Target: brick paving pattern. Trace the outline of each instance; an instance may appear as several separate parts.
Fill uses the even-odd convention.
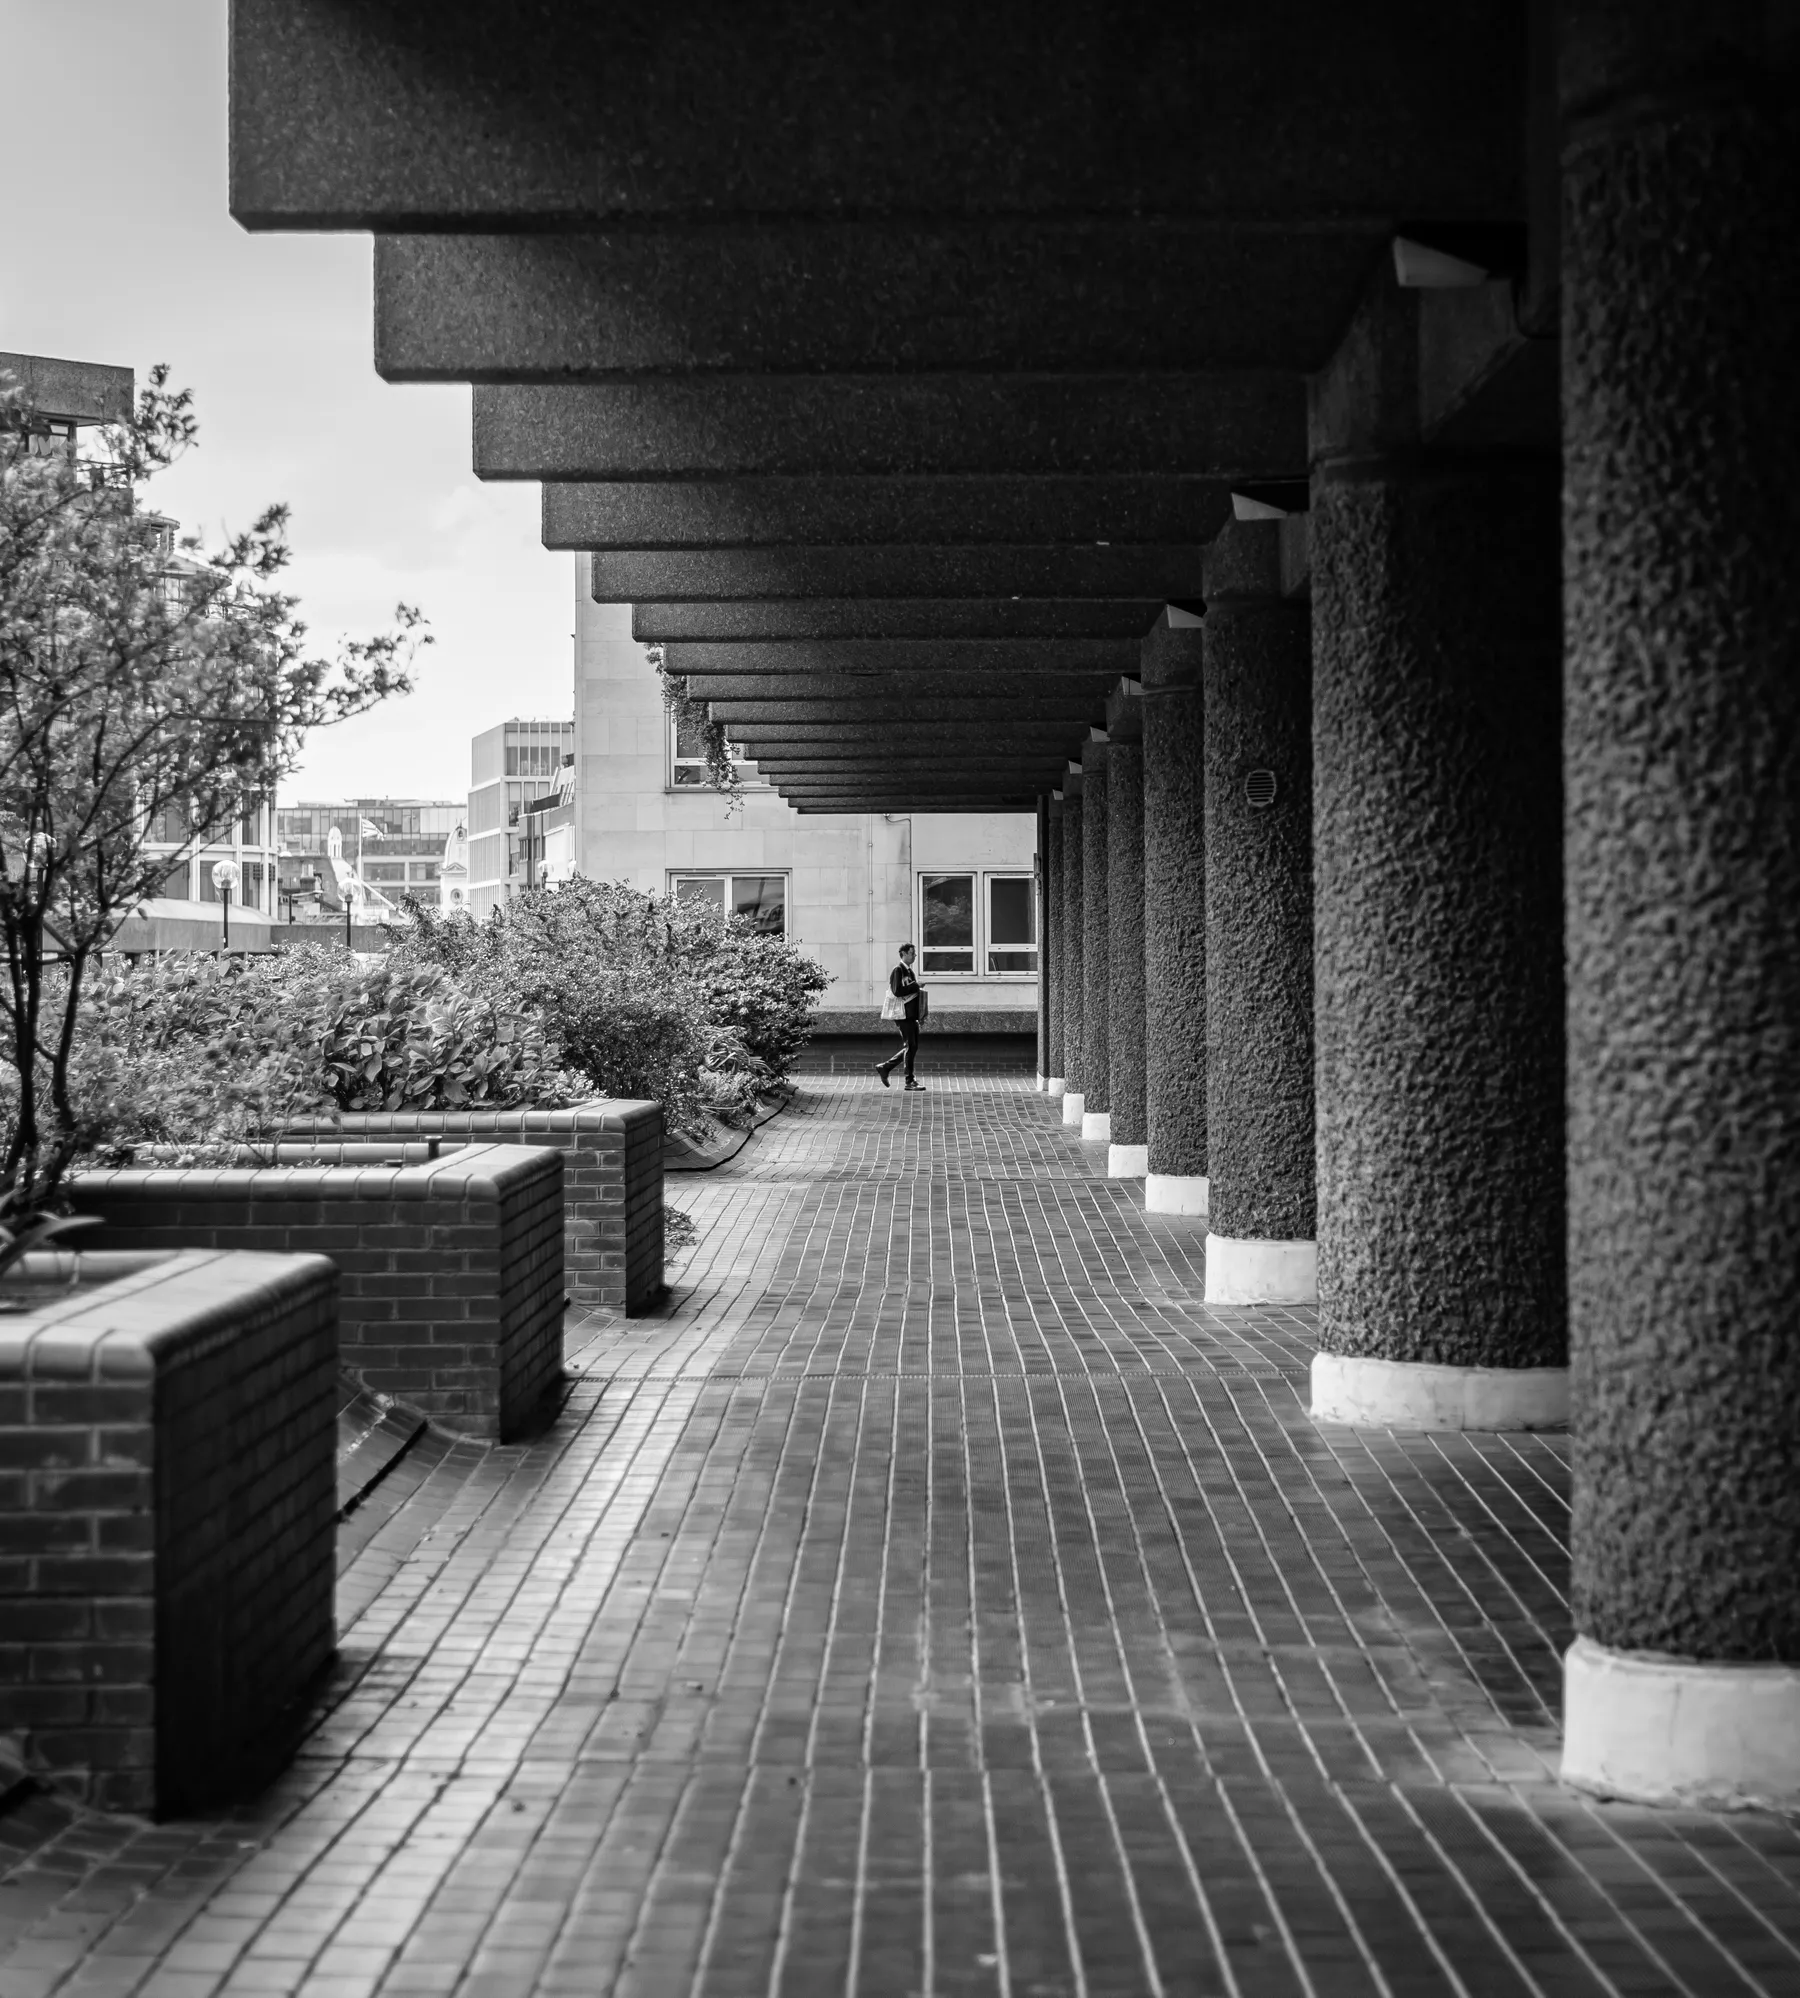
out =
[[[1465,1994],[1800,1994],[1800,1826],[1775,1816],[1657,1812],[1584,1800],[1554,1782],[1560,1650],[1567,1641],[1565,1440],[1317,1430],[1305,1417],[1306,1312],[1204,1307],[1201,1224],[1150,1217],[1025,1081],[960,1074],[910,1098],[853,1075],[817,1075],[734,1162],[673,1188],[702,1237],[659,1316],[575,1324],[563,1415],[531,1444],[496,1448],[424,1438],[343,1524],[339,1665],[296,1768],[253,1807],[155,1828],[28,1797],[0,1818],[0,1995],[222,1993],[902,1994]]]

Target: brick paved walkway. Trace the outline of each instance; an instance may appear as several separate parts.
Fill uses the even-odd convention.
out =
[[[576,1327],[568,1405],[548,1435],[505,1450],[426,1439],[345,1523],[341,1666],[295,1771],[253,1809],[170,1827],[78,1816],[39,1796],[1,1817],[0,1998],[50,1994],[690,1993],[1311,1994],[1800,1994],[1800,1827],[1775,1817],[1658,1813],[1579,1800],[1553,1782],[1559,1651],[1566,1640],[1563,1442],[1316,1430],[1305,1417],[1306,1314],[1205,1309],[1196,1225],[1146,1218],[1025,1082],[954,1076],[923,1097],[822,1075],[729,1166],[676,1187],[703,1237],[662,1317]]]

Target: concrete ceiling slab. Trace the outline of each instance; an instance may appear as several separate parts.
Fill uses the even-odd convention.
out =
[[[633,637],[643,643],[769,643],[891,639],[1140,639],[1154,627],[1164,608],[1161,601],[1140,598],[1111,601],[1055,600],[814,599],[713,603],[634,603]]]
[[[1012,374],[816,376],[686,375],[572,386],[477,386],[473,398],[473,464],[480,478],[600,481],[758,477],[1203,475],[1230,480],[1304,475],[1307,459],[1305,386],[1299,375],[1249,372],[1236,375],[1181,373],[1085,376]]]
[[[1525,70],[1525,11],[1471,0],[1400,0],[1378,9],[1321,8],[1312,0],[1266,0],[1252,13],[1070,0],[971,9],[959,0],[919,0],[901,13],[825,8],[747,9],[718,0],[673,9],[663,0],[505,9],[477,0],[234,0],[229,23],[232,212],[247,228],[493,227],[522,229],[790,214],[1252,214],[1273,225],[1378,211],[1489,216],[1517,194],[1516,136]]]
[[[1392,239],[1392,220],[1372,214],[1282,231],[1264,221],[980,218],[937,223],[777,221],[691,230],[509,235],[380,235],[375,244],[375,366],[388,381],[564,385],[641,374],[895,375],[957,373],[1310,372],[1327,361],[1369,275]]]
[[[542,540],[553,550],[606,551],[873,545],[953,546],[1008,545],[1159,546],[1210,541],[1233,516],[1229,485],[1206,479],[783,478],[738,481],[558,483],[542,487]]]
[[[792,600],[813,598],[1076,599],[1158,598],[1165,601],[1199,601],[1204,594],[1202,552],[1198,545],[1094,547],[1068,543],[1062,546],[984,546],[969,548],[902,546],[767,548],[595,553],[590,566],[590,592],[599,602]]]

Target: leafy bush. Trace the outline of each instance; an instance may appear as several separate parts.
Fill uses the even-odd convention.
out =
[[[96,977],[83,997],[71,1078],[84,1156],[121,1164],[146,1147],[173,1146],[196,1163],[227,1159],[293,1121],[348,1110],[568,1104],[588,1093],[585,1078],[562,1069],[536,1022],[504,1015],[439,970],[422,965],[362,967],[334,948],[314,946],[273,958],[168,957]]]
[[[708,1114],[739,1123],[753,1115],[758,1099],[785,1078],[808,1034],[813,1000],[828,984],[827,974],[786,940],[762,935],[748,922],[718,917],[626,886],[577,878],[552,888],[527,891],[482,924],[466,918],[426,919],[400,949],[401,957],[453,973],[463,988],[535,1014],[561,1057],[608,1094],[658,1099],[671,1130],[697,1131]]]
[[[528,1014],[503,1020],[493,1002],[458,989],[447,973],[425,964],[405,963],[364,970],[347,988],[323,1030],[319,1048],[324,1093],[339,1110],[431,1110],[474,1107],[560,1106],[587,1093],[578,1077],[566,1073],[552,1057],[541,1026]]]

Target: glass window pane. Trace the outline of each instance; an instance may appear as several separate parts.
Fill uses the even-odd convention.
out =
[[[1037,969],[1035,884],[1030,877],[998,877],[989,877],[989,912],[987,966],[989,972],[1033,972]]]
[[[677,880],[675,888],[675,899],[684,906],[716,912],[722,919],[726,905],[726,882],[723,876],[707,877],[684,877]]]
[[[780,875],[763,876],[737,875],[733,877],[733,913],[751,920],[763,934],[785,935],[785,877]]]
[[[688,717],[682,717],[675,720],[675,754],[678,759],[697,759],[703,762],[705,755],[704,744],[701,731],[696,721]]]
[[[922,970],[971,973],[974,969],[974,876],[965,874],[951,875],[926,875],[921,877]]]

